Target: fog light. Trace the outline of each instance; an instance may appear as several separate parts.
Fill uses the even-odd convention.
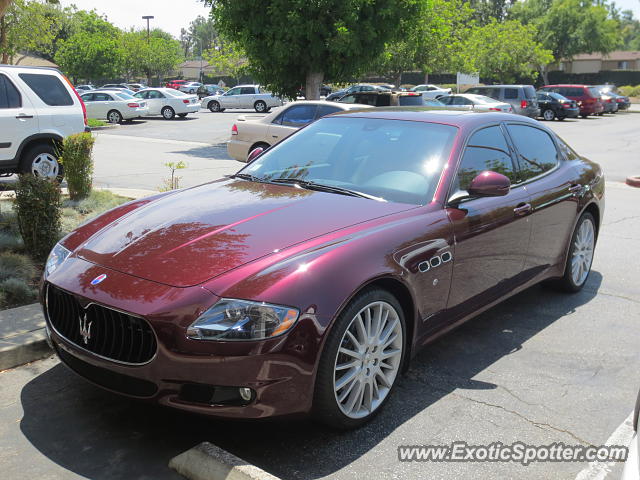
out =
[[[245,401],[248,402],[251,400],[252,396],[252,392],[250,388],[242,387],[239,390],[240,397]]]

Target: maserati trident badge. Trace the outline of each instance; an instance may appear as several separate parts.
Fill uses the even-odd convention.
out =
[[[81,314],[79,321],[80,333],[82,338],[85,345],[86,345],[91,337],[91,330],[92,322],[87,322],[86,312]]]

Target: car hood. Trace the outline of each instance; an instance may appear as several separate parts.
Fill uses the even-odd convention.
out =
[[[75,253],[79,257],[104,267],[167,285],[182,287],[197,285],[246,263],[315,237],[372,219],[410,209],[413,205],[382,202],[330,193],[306,190],[296,187],[226,179],[168,195],[145,205],[121,217],[90,237]]]

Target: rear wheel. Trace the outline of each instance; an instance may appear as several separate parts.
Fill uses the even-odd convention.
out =
[[[569,248],[563,277],[554,282],[559,289],[570,292],[577,292],[582,289],[588,278],[591,268],[596,240],[596,223],[592,214],[586,211],[580,218],[574,230]]]
[[[113,124],[117,124],[121,122],[122,120],[122,115],[117,110],[113,110],[108,112],[107,117],[108,122]]]
[[[39,144],[27,149],[23,154],[20,163],[20,169],[21,173],[30,173],[35,176],[44,179],[62,181],[64,173],[62,165],[58,162],[58,156],[53,145],[49,144]]]
[[[254,102],[254,108],[256,112],[261,113],[265,113],[267,110],[267,106],[265,102],[261,100]]]
[[[545,121],[553,121],[556,116],[554,111],[551,109],[545,109],[542,115]]]
[[[169,120],[173,119],[175,116],[175,112],[172,107],[166,106],[162,108],[161,113],[164,119]]]
[[[396,298],[385,290],[375,288],[364,291],[355,297],[340,314],[330,332],[321,357],[314,394],[314,417],[321,422],[340,429],[355,428],[365,423],[378,413],[386,401],[396,382],[405,354],[405,321],[402,309]]]

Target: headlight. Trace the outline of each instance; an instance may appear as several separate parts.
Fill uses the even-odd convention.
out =
[[[282,334],[290,329],[298,319],[299,311],[294,308],[244,300],[228,299],[222,299],[201,315],[187,330],[187,336],[192,339],[234,341],[259,340],[275,337]]]
[[[57,243],[52,250],[47,260],[45,267],[45,278],[55,271],[67,258],[71,253],[71,252],[61,245],[62,244]]]

